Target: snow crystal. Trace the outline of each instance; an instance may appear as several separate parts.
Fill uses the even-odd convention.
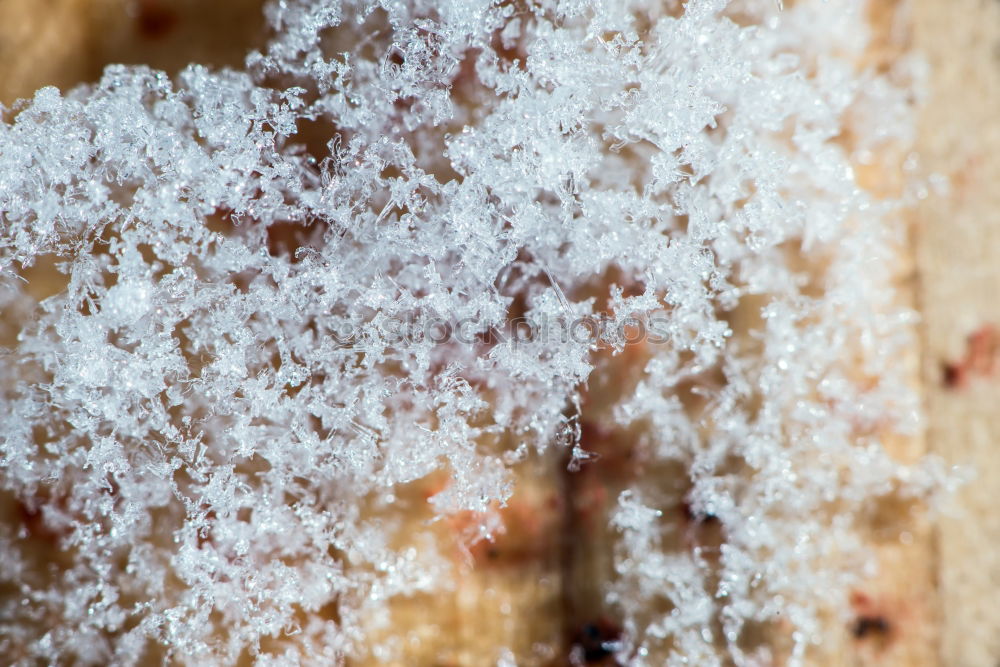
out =
[[[900,490],[922,497],[936,482],[894,462],[883,449],[884,436],[918,429],[918,403],[900,358],[913,343],[913,319],[893,281],[905,239],[900,200],[864,190],[852,169],[858,155],[908,155],[913,67],[904,62],[885,74],[862,69],[868,37],[863,3],[743,1],[541,0],[519,3],[459,0],[277,0],[266,6],[272,40],[238,72],[192,65],[173,77],[141,66],[109,66],[100,81],[64,93],[45,87],[0,117],[0,256],[4,382],[0,408],[0,482],[6,501],[38,520],[0,528],[0,653],[19,663],[135,664],[156,655],[191,664],[232,664],[242,655],[266,664],[333,662],[366,652],[391,659],[399,643],[371,644],[366,633],[393,623],[386,601],[448,590],[463,563],[408,532],[396,506],[417,506],[429,531],[444,517],[473,517],[470,541],[490,539],[498,529],[496,513],[517,491],[517,471],[532,454],[565,447],[577,469],[605,464],[579,446],[575,421],[590,375],[609,350],[646,355],[613,411],[616,427],[641,429],[649,468],[614,499],[615,575],[604,591],[625,632],[611,645],[628,664],[725,664],[719,646],[738,664],[756,659],[740,638],[784,610],[796,658],[817,638],[821,614],[813,591],[841,589],[858,572],[823,560],[828,550],[861,554],[850,520],[868,498]],[[653,471],[681,465],[691,513],[720,523],[726,537],[714,564],[702,552],[667,549],[676,494]],[[66,284],[54,296],[38,302],[22,278],[33,263],[54,258]],[[607,323],[607,340],[571,334],[586,316]],[[319,155],[298,136],[305,126],[331,127]],[[628,334],[641,322],[656,322],[657,342],[636,343]],[[420,480],[441,480],[426,498],[406,501]],[[515,664],[511,650],[495,646],[500,664]]]

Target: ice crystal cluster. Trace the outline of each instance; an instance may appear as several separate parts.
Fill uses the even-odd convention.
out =
[[[186,664],[327,664],[363,655],[406,661],[365,634],[397,599],[448,595],[466,561],[429,541],[402,537],[401,502],[422,503],[433,517],[473,516],[470,542],[497,531],[496,514],[516,492],[519,465],[560,447],[570,468],[605,465],[580,444],[579,414],[594,366],[635,353],[642,362],[631,379],[620,378],[610,427],[636,432],[644,469],[610,502],[615,574],[605,583],[607,608],[624,630],[604,647],[622,664],[760,664],[769,654],[746,636],[772,626],[789,637],[793,663],[822,638],[817,590],[836,592],[863,571],[855,523],[872,498],[925,494],[931,474],[893,462],[883,442],[919,427],[907,359],[913,320],[896,285],[905,236],[899,199],[862,185],[858,167],[908,150],[913,70],[905,58],[877,71],[864,63],[871,38],[864,3],[697,0],[277,0],[266,7],[271,40],[237,72],[192,65],[174,76],[139,66],[109,66],[98,83],[63,92],[48,87],[4,112],[0,130],[0,335],[0,487],[15,519],[0,527],[0,653],[14,663],[134,664],[159,658]],[[668,549],[674,487],[649,471],[680,470],[689,512],[717,520],[725,537],[716,554]],[[615,326],[644,317],[659,322],[657,342],[566,335],[588,314]],[[44,299],[34,287],[34,264],[53,266],[62,278]],[[405,490],[436,475],[443,480],[427,498],[412,499]],[[546,336],[502,335],[516,319]],[[497,645],[494,660],[508,665],[519,656]]]

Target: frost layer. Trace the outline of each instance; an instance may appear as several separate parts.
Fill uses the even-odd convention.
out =
[[[607,584],[608,601],[626,628],[614,650],[628,664],[751,662],[767,653],[745,653],[744,628],[783,619],[796,658],[821,635],[816,590],[839,590],[858,573],[854,517],[872,496],[922,493],[930,478],[889,460],[883,438],[915,432],[917,408],[906,365],[912,321],[895,284],[904,237],[897,201],[859,187],[858,164],[902,154],[910,140],[910,76],[905,59],[881,74],[863,65],[869,38],[863,3],[802,1],[780,13],[773,2],[580,0],[498,3],[481,0],[356,2],[281,0],[267,7],[274,40],[239,73],[192,66],[173,77],[141,67],[109,67],[100,83],[63,94],[49,87],[7,112],[0,128],[0,267],[3,271],[0,433],[0,485],[21,516],[0,531],[0,652],[13,659],[127,664],[164,655],[188,664],[231,663],[240,655],[284,663],[341,660],[366,647],[365,621],[395,597],[448,589],[455,564],[431,545],[397,549],[393,490],[442,470],[452,481],[429,501],[438,514],[487,511],[508,499],[523,452],[574,446],[574,414],[596,358],[593,342],[568,335],[558,344],[496,336],[516,317],[558,329],[587,314],[660,317],[665,337],[614,412],[620,426],[641,424],[650,469],[667,462],[684,469],[693,511],[717,517],[726,534],[719,559],[663,551],[665,501],[657,478],[638,478],[617,500],[617,578]],[[42,301],[18,275],[37,261],[58,266],[66,283]],[[399,323],[463,322],[465,336],[399,336]],[[306,149],[304,134],[317,129],[331,141]]]

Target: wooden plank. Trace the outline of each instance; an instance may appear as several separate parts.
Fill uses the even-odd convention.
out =
[[[921,117],[918,147],[924,171],[941,173],[950,191],[928,198],[919,209],[915,249],[919,270],[919,300],[924,319],[922,360],[930,449],[952,463],[975,466],[978,478],[959,492],[952,515],[942,517],[936,528],[939,539],[937,570],[941,600],[941,665],[993,667],[1000,659],[1000,549],[1000,519],[995,500],[1000,492],[1000,459],[996,450],[1000,435],[996,406],[1000,403],[1000,385],[988,378],[993,355],[987,325],[1000,323],[1000,215],[1000,122],[1000,69],[997,58],[1000,41],[1000,3],[975,0],[915,0],[914,5],[914,44],[930,64],[929,99]],[[978,332],[978,341],[968,339]]]

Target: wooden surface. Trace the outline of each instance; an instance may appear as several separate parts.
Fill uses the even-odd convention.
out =
[[[994,346],[990,325],[1000,326],[1000,3],[993,0],[878,0],[873,17],[880,40],[872,59],[898,57],[901,47],[913,48],[930,66],[926,103],[921,112],[917,147],[920,175],[938,174],[913,214],[913,266],[901,270],[901,282],[922,314],[921,344],[910,360],[926,401],[926,438],[891,444],[894,455],[905,461],[928,449],[951,463],[971,466],[978,474],[932,524],[919,519],[898,528],[909,507],[873,508],[873,519],[864,526],[882,564],[881,574],[852,594],[853,618],[830,620],[830,643],[813,658],[815,664],[860,665],[940,665],[944,667],[993,667],[1000,664],[1000,419],[1000,379],[992,377]],[[175,71],[190,61],[239,66],[244,52],[260,43],[259,0],[153,2],[116,0],[0,0],[0,102],[7,104],[47,83],[65,87],[95,79],[106,62],[141,62]],[[470,591],[496,589],[511,591],[508,605],[518,609],[556,607],[557,564],[544,560],[549,587],[518,583],[502,561],[479,576],[464,580],[454,599],[442,600],[432,614],[444,625],[457,616],[473,614],[485,600],[469,598]],[[510,617],[495,628],[498,642],[521,636],[543,645],[559,643],[558,629],[543,625],[528,633]],[[546,507],[551,489],[528,483],[526,499]],[[194,22],[189,19],[199,10],[215,18]],[[567,571],[588,570],[599,565],[575,563]],[[425,615],[431,606],[394,613]],[[219,42],[220,31],[239,38]],[[475,628],[462,626],[456,632],[473,634]],[[537,464],[547,470],[554,464],[548,460]]]
[[[924,173],[938,173],[947,190],[938,196],[931,194],[918,209],[915,242],[919,284],[918,297],[923,316],[922,356],[929,449],[952,463],[973,466],[977,477],[960,491],[950,511],[936,521],[937,549],[935,562],[940,598],[940,664],[949,667],[995,667],[1000,659],[1000,380],[990,377],[993,354],[988,325],[1000,325],[1000,62],[1000,2],[980,0],[915,0],[913,8],[914,42],[931,67],[928,101],[921,116],[918,146]],[[954,378],[954,368],[965,368],[962,378]],[[978,332],[979,344],[970,345],[969,337]]]
[[[143,64],[175,74],[189,63],[242,68],[245,55],[250,49],[262,47],[265,38],[262,8],[264,0],[0,0],[0,103],[8,106],[21,97],[30,97],[40,86],[55,85],[64,90],[82,83],[96,82],[107,63]]]

